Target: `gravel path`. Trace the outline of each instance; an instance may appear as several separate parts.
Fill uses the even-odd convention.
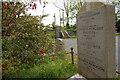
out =
[[[65,45],[65,50],[69,51],[70,52],[71,52],[70,48],[73,47],[74,48],[74,52],[77,53],[77,39],[76,38],[74,39],[63,39],[63,41]]]
[[[118,67],[117,66],[117,71],[119,71],[120,73],[120,36],[116,36],[116,60]]]

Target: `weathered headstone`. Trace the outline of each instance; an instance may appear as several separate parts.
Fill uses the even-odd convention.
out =
[[[61,27],[60,26],[56,26],[58,27],[55,27],[55,38],[61,38],[60,31],[61,31]]]
[[[84,77],[89,78],[111,78],[115,77],[115,66],[116,68],[115,59],[115,15],[114,6],[108,3],[96,2],[86,2],[83,6],[80,11],[77,15],[77,32],[78,40],[77,38],[78,54],[78,71],[80,75],[81,73]]]
[[[68,31],[70,30],[67,31],[70,36],[76,36],[76,31]]]

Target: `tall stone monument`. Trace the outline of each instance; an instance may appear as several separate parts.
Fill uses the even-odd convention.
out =
[[[115,8],[112,4],[99,2],[86,2],[80,10],[80,11],[77,15],[77,32],[78,40],[77,38],[78,52],[78,70],[79,74],[80,74],[87,78],[111,78],[115,77],[115,69],[116,65],[115,60]]]

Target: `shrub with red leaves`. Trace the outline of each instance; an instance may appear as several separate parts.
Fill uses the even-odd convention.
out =
[[[40,49],[40,53],[43,55],[45,52],[43,48],[41,51]]]
[[[42,7],[45,8],[45,5]]]
[[[32,67],[36,64],[40,64],[38,63],[42,62],[42,57],[45,57],[43,56],[39,56],[37,55],[42,54],[49,53],[49,51],[45,49],[50,49],[52,47],[49,44],[53,41],[49,40],[51,37],[51,35],[45,34],[45,30],[44,32],[43,28],[38,28],[38,25],[35,25],[39,23],[39,17],[33,16],[26,14],[26,8],[28,8],[27,4],[25,4],[25,5],[21,3],[19,4],[12,2],[15,4],[11,5],[8,1],[7,4],[7,6],[3,1],[3,14],[4,14],[2,18],[3,18],[2,23],[2,37],[3,35],[2,42],[2,54],[3,52],[2,59],[2,63],[3,61],[2,68],[3,72],[2,76],[6,76],[6,77],[11,75],[15,73],[19,73],[16,71],[24,68],[27,69]],[[36,6],[38,5],[34,5],[35,10],[36,8]],[[22,14],[22,16],[19,15]],[[28,45],[27,47],[25,46]],[[42,49],[43,47],[44,49]],[[10,71],[12,72],[9,72]]]
[[[7,9],[7,6],[5,5],[4,4],[3,9]]]
[[[52,45],[52,47],[55,47],[55,45]]]
[[[8,64],[7,63],[3,63],[2,66],[3,67],[7,66]]]
[[[51,55],[53,60],[54,58],[55,60],[55,56],[53,55]]]
[[[12,7],[8,6],[7,9],[10,9]]]
[[[2,76],[4,76],[6,74],[2,72]]]

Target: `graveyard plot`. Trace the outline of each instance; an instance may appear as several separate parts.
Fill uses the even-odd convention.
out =
[[[38,16],[34,16],[26,12],[28,9],[33,10],[33,11],[37,9],[37,4],[33,2],[29,1],[25,4],[20,2],[2,2],[2,27],[2,43],[0,41],[0,43],[2,46],[2,56],[0,56],[2,59],[2,70],[1,75],[3,79],[16,78],[67,78],[75,74],[76,72],[76,67],[70,63],[66,60],[65,59],[65,54],[64,50],[62,50],[63,43],[57,42],[55,42],[55,31],[53,28],[43,24],[41,21],[42,20],[48,16],[47,14]],[[47,2],[44,2],[44,4],[47,4]],[[1,16],[0,18],[1,20]],[[1,22],[0,24],[1,26]]]
[[[22,79],[27,78],[25,79],[32,78],[30,79],[36,78],[40,79],[44,78],[51,79],[67,79],[74,75],[78,75],[78,73],[85,77],[89,80],[89,78],[97,78],[95,79],[102,78],[120,78],[120,74],[115,74],[120,72],[120,58],[119,39],[120,33],[115,34],[115,13],[115,7],[110,3],[105,3],[101,2],[95,3],[79,2],[69,2],[69,0],[66,2],[59,0],[57,3],[57,0],[51,0],[50,2],[46,0],[24,0],[24,2],[18,1],[20,2],[14,2],[14,0],[7,0],[0,3],[0,30],[2,34],[0,34],[0,43],[1,47],[0,48],[2,55],[0,53],[0,58],[2,58],[0,61],[2,63],[0,73],[1,74],[0,78],[7,79],[19,78]],[[115,45],[115,35],[117,39],[116,44],[116,48]],[[117,27],[117,32],[119,32],[119,24]],[[116,49],[116,60],[115,57],[115,47]],[[62,4],[58,4],[58,2],[62,2]],[[59,6],[64,4],[64,7]],[[118,13],[116,16],[119,19]],[[119,20],[116,23],[119,23]],[[76,18],[77,15],[77,20]]]

